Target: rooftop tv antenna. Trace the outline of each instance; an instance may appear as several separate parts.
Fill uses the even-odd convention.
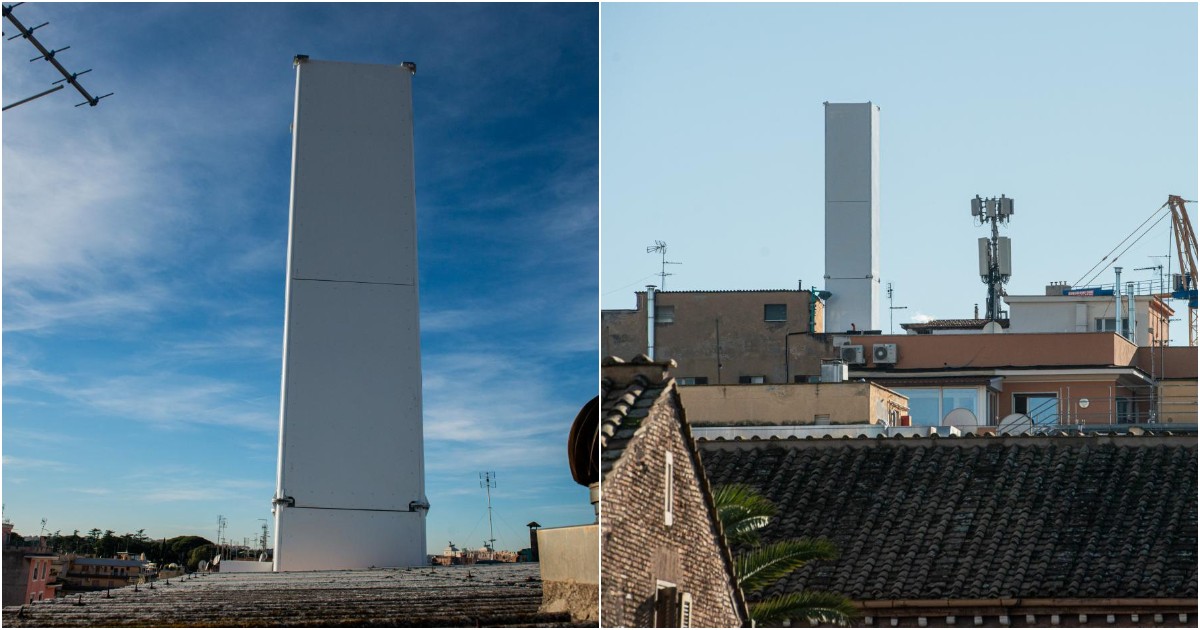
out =
[[[993,321],[1000,319],[1000,298],[1005,294],[1003,286],[1011,276],[1011,243],[1009,238],[999,236],[999,226],[1002,222],[1006,225],[1013,213],[1013,199],[1002,195],[998,198],[983,199],[978,195],[971,200],[971,215],[980,221],[980,225],[991,223],[991,237],[978,238],[979,254],[979,272],[981,279],[988,287],[986,319]]]
[[[3,6],[3,17],[18,29],[19,33],[7,38],[11,40],[21,36],[30,41],[40,54],[29,61],[46,60],[60,73],[63,78],[50,84],[57,86],[2,107],[4,111],[60,90],[68,84],[75,88],[84,98],[84,102],[78,103],[76,107],[86,104],[93,107],[99,104],[100,100],[114,94],[110,93],[100,96],[93,96],[78,81],[78,77],[92,71],[90,69],[77,73],[71,73],[57,60],[56,55],[70,48],[70,45],[59,49],[47,49],[37,38],[34,34],[34,30],[47,26],[49,21],[32,27],[27,27],[19,21],[13,13],[13,9],[25,3],[20,2]]]
[[[898,307],[893,305],[893,291],[892,284],[890,281],[887,285],[887,296],[889,303],[889,334],[894,334],[893,317],[894,310],[904,310],[908,308],[907,306],[900,306]]]
[[[646,248],[646,253],[661,253],[661,265],[660,278],[660,291],[666,291],[665,278],[672,274],[665,271],[667,264],[680,265],[681,262],[666,261],[667,243],[656,239],[655,244]]]
[[[490,494],[490,489],[496,487],[495,472],[479,472],[481,487],[485,488],[487,492],[488,504],[489,532],[489,538],[485,543],[485,547],[490,551],[494,551],[494,545],[495,541],[493,528],[491,499]]]

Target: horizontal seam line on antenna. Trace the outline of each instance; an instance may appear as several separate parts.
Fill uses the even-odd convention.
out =
[[[307,509],[330,510],[357,511],[387,512],[406,513],[412,513],[416,510],[368,508],[327,507],[317,506],[304,506],[297,505],[293,506],[285,506],[294,509]]]
[[[390,282],[368,281],[338,280],[332,279],[310,278],[305,278],[293,277],[292,280],[305,281],[337,283],[362,284],[374,285],[395,286],[401,286],[410,287],[417,285],[414,283],[398,283]]]

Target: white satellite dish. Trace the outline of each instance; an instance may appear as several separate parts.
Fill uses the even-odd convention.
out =
[[[982,334],[1000,334],[1004,332],[1002,325],[995,321],[990,321],[982,327]]]
[[[1028,415],[1021,413],[1013,413],[1001,420],[997,428],[997,433],[1005,435],[1018,435],[1027,433],[1031,433],[1034,427],[1034,422]]]
[[[946,414],[941,424],[957,427],[964,430],[973,431],[978,425],[978,421],[974,413],[968,409],[964,408],[956,408]]]

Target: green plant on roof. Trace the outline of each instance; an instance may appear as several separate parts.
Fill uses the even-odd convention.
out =
[[[813,560],[833,560],[839,555],[833,544],[825,538],[800,538],[762,544],[758,532],[768,525],[777,512],[773,503],[751,487],[743,484],[732,484],[714,488],[713,497],[718,517],[730,546],[738,551],[734,555],[735,572],[739,586],[749,599]],[[757,626],[779,625],[787,621],[804,621],[847,625],[858,613],[849,599],[840,594],[816,591],[803,591],[748,601],[750,614]]]

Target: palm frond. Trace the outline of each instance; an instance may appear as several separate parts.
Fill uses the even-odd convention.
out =
[[[831,560],[839,556],[836,547],[826,538],[801,538],[781,541],[754,548],[744,554],[739,554],[735,560],[735,572],[738,577],[740,585],[746,593],[755,592],[770,585],[813,560]]]
[[[746,484],[732,484],[713,488],[713,497],[718,519],[727,537],[731,544],[751,544],[757,541],[757,532],[768,524],[777,511],[774,505],[756,490]]]
[[[839,594],[817,591],[805,591],[803,592],[791,593],[750,604],[750,613],[757,626],[778,626],[790,620],[794,626],[799,621],[847,625],[858,616],[858,610],[849,599]]]

